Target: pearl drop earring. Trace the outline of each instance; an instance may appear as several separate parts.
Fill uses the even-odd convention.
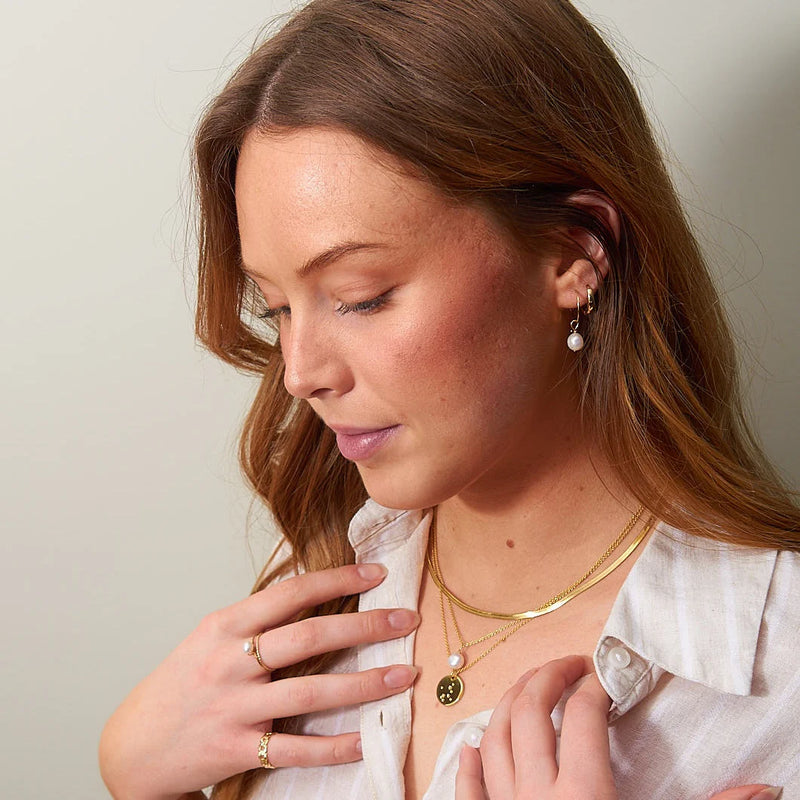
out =
[[[570,334],[567,339],[567,345],[570,350],[574,352],[581,350],[584,346],[584,341],[583,337],[578,331],[580,321],[581,309],[580,296],[576,294],[576,318],[570,322]],[[583,314],[590,315],[595,309],[595,296],[593,291],[587,284],[587,304]]]
[[[570,350],[574,352],[581,350],[584,346],[584,340],[582,335],[577,331],[580,323],[580,298],[578,295],[576,302],[576,318],[570,322],[570,333],[567,339],[567,345]]]

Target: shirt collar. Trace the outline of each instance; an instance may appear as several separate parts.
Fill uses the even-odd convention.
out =
[[[357,555],[362,556],[376,548],[389,546],[406,540],[418,526],[424,514],[423,510],[400,510],[383,507],[369,498],[352,519],[348,531],[348,536],[350,543]]]
[[[601,679],[621,713],[641,699],[664,672],[728,693],[745,696],[751,693],[756,652],[763,613],[777,555],[777,551],[745,548],[689,535],[662,523],[653,533],[642,554],[632,569],[617,597],[595,653],[595,662]]]
[[[722,692],[745,696],[751,693],[756,652],[763,613],[778,552],[741,547],[692,536],[662,523],[653,533],[620,590],[595,651],[595,663],[600,679],[614,702],[617,713],[623,713],[646,696],[664,672],[698,683]],[[390,548],[409,539],[427,511],[388,509],[369,499],[354,517],[349,528],[349,541],[361,560],[377,548]],[[628,656],[620,654],[619,647],[627,648]]]

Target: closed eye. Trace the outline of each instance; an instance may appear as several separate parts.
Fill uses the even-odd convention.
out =
[[[270,320],[275,319],[281,316],[287,316],[290,314],[290,310],[289,306],[280,306],[273,308],[268,308],[257,315],[259,319]]]
[[[336,310],[341,315],[352,313],[368,314],[374,312],[384,305],[389,299],[393,290],[390,290],[374,298],[367,300],[354,303],[340,303]]]
[[[393,290],[390,290],[378,296],[370,299],[353,303],[340,302],[336,308],[336,312],[341,315],[352,313],[362,314],[367,315],[374,312],[387,303]],[[273,308],[268,308],[257,315],[259,319],[271,320],[286,316],[290,316],[291,310],[288,305],[284,305]]]

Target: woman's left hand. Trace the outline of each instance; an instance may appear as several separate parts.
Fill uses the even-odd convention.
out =
[[[607,717],[610,702],[595,673],[588,673],[589,662],[577,655],[546,663],[541,669],[529,671],[505,693],[492,716],[478,751],[468,746],[463,748],[456,780],[456,800],[494,800],[619,800],[611,769]],[[708,800],[766,800],[777,797],[775,790],[763,783],[733,788],[716,795]],[[566,702],[563,720],[558,761],[556,757],[556,735],[550,715],[566,689],[586,674],[587,678]]]
[[[567,702],[562,727],[559,760],[556,759],[556,735],[550,714],[567,688],[586,673],[585,660],[576,655],[549,662],[538,670],[527,673],[505,693],[492,716],[478,751],[466,746],[462,752],[456,783],[456,800],[485,800],[486,796],[495,800],[618,800],[610,764],[607,717],[610,701],[595,675],[590,675]]]

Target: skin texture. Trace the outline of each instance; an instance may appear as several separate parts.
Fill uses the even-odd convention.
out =
[[[251,132],[245,138],[235,178],[243,267],[256,281],[279,327],[287,391],[307,402],[326,423],[340,432],[391,429],[382,446],[355,461],[370,495],[385,506],[403,508],[438,506],[441,562],[458,589],[465,574],[487,594],[469,597],[477,605],[526,605],[529,597],[547,596],[571,582],[575,563],[592,563],[632,512],[630,498],[615,490],[613,473],[592,450],[591,432],[582,429],[565,337],[577,298],[596,287],[609,267],[601,250],[580,231],[566,231],[576,244],[534,257],[517,252],[496,222],[478,208],[454,204],[354,137],[340,131],[309,129],[280,135]],[[257,743],[274,719],[364,702],[408,689],[417,676],[416,668],[398,665],[359,674],[319,675],[276,681],[242,652],[242,643],[259,632],[265,661],[273,668],[294,664],[315,654],[406,635],[421,624],[417,613],[394,608],[294,622],[298,610],[376,586],[386,573],[362,574],[360,565],[304,575],[279,583],[210,615],[127,698],[106,725],[100,744],[101,772],[113,796],[127,800],[173,800],[258,765]],[[568,704],[561,765],[554,764],[549,713],[566,687],[581,676],[584,660],[576,657],[551,662],[507,691],[493,717],[480,755],[466,752],[459,773],[458,800],[478,800],[483,779],[493,800],[533,797],[557,800],[616,797],[610,775],[605,715],[608,701],[596,681],[588,681]],[[332,737],[272,736],[269,760],[278,767],[344,763],[360,758],[358,731]],[[616,229],[616,211],[606,199],[588,194],[573,199],[591,206]],[[538,579],[527,566],[534,555],[542,568]],[[534,755],[537,770],[526,767]]]
[[[544,433],[540,422],[553,419],[552,408],[573,406],[564,402],[572,386],[557,386],[563,366],[563,308],[574,308],[576,294],[558,283],[558,265],[533,265],[510,248],[500,228],[478,209],[450,204],[430,186],[376,161],[374,154],[354,136],[323,130],[309,130],[279,136],[251,134],[245,140],[235,181],[243,260],[271,308],[279,309],[280,341],[286,365],[286,390],[307,401],[330,427],[374,428],[399,425],[391,440],[372,457],[356,462],[371,497],[385,505],[398,508],[430,507],[467,490],[489,495],[529,465],[532,453],[552,449],[554,432]],[[376,243],[380,247],[343,256],[304,278],[296,274],[297,268],[318,253],[342,242]],[[368,311],[338,312],[339,305],[370,301],[388,292],[385,304]]]
[[[272,728],[272,719],[362,702],[406,690],[416,676],[415,668],[402,665],[355,674],[310,676],[273,682],[253,658],[243,655],[242,643],[262,631],[260,648],[271,667],[279,668],[312,655],[364,642],[379,641],[407,634],[418,624],[418,616],[409,610],[393,609],[292,622],[299,610],[342,595],[363,591],[380,583],[387,573],[379,564],[344,567],[300,576],[270,587],[231,606],[209,614],[157,669],[136,687],[107,723],[100,741],[100,771],[113,797],[123,800],[174,800],[232,775],[260,766],[256,754],[261,733]],[[274,735],[269,744],[270,761],[277,766],[333,764],[361,759],[360,736],[356,731],[330,737]]]
[[[456,800],[582,800],[618,800],[609,763],[609,747],[606,718],[609,700],[595,675],[586,673],[586,664],[580,657],[571,656],[549,662],[541,668],[528,671],[504,695],[493,714],[479,750],[465,746],[462,751],[456,781]],[[780,796],[780,789],[761,784],[754,784],[731,789],[715,795],[709,800],[773,800]],[[560,745],[560,758],[556,759],[556,738],[550,715],[565,689],[580,680],[579,687],[566,703]]]

